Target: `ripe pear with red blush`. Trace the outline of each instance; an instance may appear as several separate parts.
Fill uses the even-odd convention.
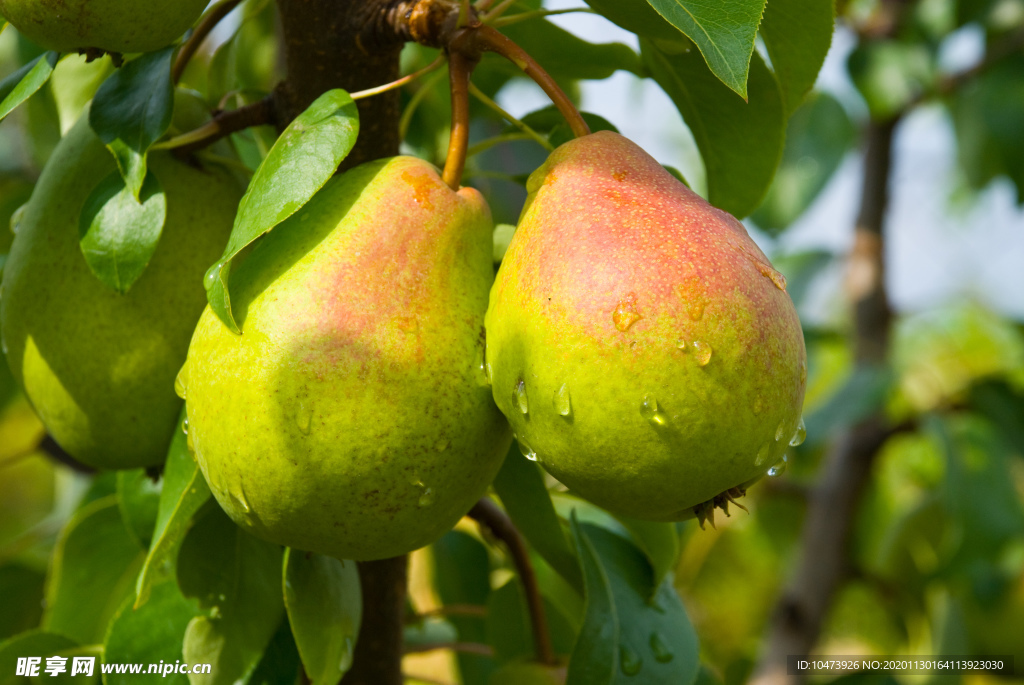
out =
[[[529,177],[527,202],[492,289],[487,317],[487,362],[495,401],[512,425],[523,451],[577,494],[610,511],[640,519],[666,521],[705,516],[742,494],[747,485],[782,465],[787,447],[803,438],[801,411],[806,381],[806,354],[800,323],[784,280],[734,217],[706,203],[630,140],[612,132],[598,132],[563,144]]]

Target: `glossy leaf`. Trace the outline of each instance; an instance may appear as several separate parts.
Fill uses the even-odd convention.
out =
[[[144,271],[157,247],[167,214],[166,197],[155,175],[149,172],[136,199],[119,173],[114,172],[102,180],[86,201],[81,214],[79,228],[80,248],[91,271],[101,282],[121,293],[127,292]]]
[[[619,669],[618,643],[620,632],[620,626],[610,581],[594,546],[582,526],[573,514],[571,526],[585,585],[586,607],[584,621],[570,660],[566,685],[610,685],[615,682]]]
[[[789,119],[782,161],[766,196],[751,218],[762,229],[774,234],[786,228],[800,217],[816,199],[840,165],[857,138],[857,131],[842,105],[832,96],[826,93],[814,93]]]
[[[113,620],[106,636],[102,662],[105,664],[124,663],[166,664],[171,667],[183,659],[182,642],[188,624],[199,612],[196,602],[185,598],[174,581],[170,580],[153,587],[149,601],[140,608],[134,608],[131,598],[125,602]],[[138,674],[113,674],[105,676],[105,685],[128,685],[139,680]],[[189,681],[186,675],[169,671],[161,674],[161,682],[176,685],[186,685]]]
[[[58,52],[47,52],[27,64],[17,71],[0,81],[0,122],[4,119],[7,115],[40,89],[50,77],[59,59]]]
[[[124,65],[105,81],[96,94],[89,112],[89,123],[100,139],[113,153],[120,171],[133,197],[139,198],[146,176],[146,155],[148,150],[168,129],[172,121],[174,97],[170,71],[174,48],[169,48],[145,54]]]
[[[179,428],[174,435],[165,464],[155,526],[152,535],[152,542],[141,572],[138,577],[136,608],[146,603],[154,586],[174,577],[179,550],[197,512],[211,499],[212,495],[201,471],[189,452],[186,434]],[[185,411],[183,406],[179,421],[184,421]]]
[[[566,537],[547,490],[539,467],[522,456],[514,443],[493,485],[507,512],[522,534],[545,560],[576,589],[582,592],[583,585],[579,565]]]
[[[124,527],[115,495],[95,501],[76,512],[63,530],[55,548],[46,589],[46,608],[42,624],[43,629],[61,634],[85,644],[101,643],[109,621],[133,590],[133,582],[143,560],[143,553]]]
[[[620,69],[637,74],[641,71],[640,59],[632,49],[621,43],[594,44],[584,40],[546,20],[530,20],[502,27],[502,32],[515,42],[537,60],[552,77],[559,81],[582,79],[606,79]]]
[[[284,555],[284,595],[287,614],[301,659],[312,685],[336,685],[351,666],[362,615],[362,601],[358,569],[354,561],[344,561],[318,554],[287,549]]]
[[[205,283],[210,306],[224,324],[237,333],[242,333],[232,315],[228,285],[231,261],[240,251],[300,209],[330,178],[355,144],[359,128],[358,112],[354,102],[346,91],[336,89],[324,93],[288,125],[256,172],[241,202],[229,242],[223,256],[207,273]]]
[[[143,468],[131,470],[119,471],[117,477],[117,489],[119,509],[126,528],[130,536],[144,549],[148,549],[155,525],[160,497],[160,484],[152,479]]]
[[[281,590],[282,549],[254,537],[237,527],[220,508],[212,508],[195,524],[182,545],[178,560],[178,582],[184,596],[196,598],[207,613],[195,618],[189,623],[184,640],[184,660],[191,663],[208,663],[212,665],[212,673],[190,676],[192,685],[227,685],[246,680],[253,673],[284,615],[284,605]]]
[[[783,150],[785,115],[782,98],[775,78],[757,54],[752,57],[748,85],[748,103],[743,102],[721,84],[693,52],[668,55],[647,39],[641,41],[643,59],[655,79],[672,99],[692,133],[702,156],[706,172],[709,202],[739,217],[745,216],[755,209],[771,183]]]
[[[834,25],[834,11],[833,2],[820,0],[770,0],[767,4],[760,27],[760,32],[763,39],[782,93],[787,113],[791,113],[799,107],[804,97],[813,86],[831,45]]]
[[[0,685],[24,685],[33,681],[28,678],[17,676],[17,660],[23,657],[34,656],[43,658],[40,666],[38,682],[52,679],[45,672],[45,657],[72,650],[79,645],[74,640],[62,635],[41,630],[22,633],[0,643]],[[99,671],[98,666],[93,671]]]
[[[747,85],[748,72],[756,34],[765,6],[765,0],[649,0],[651,6],[669,22],[693,41],[700,51],[714,75],[728,87],[746,99],[748,94]]]

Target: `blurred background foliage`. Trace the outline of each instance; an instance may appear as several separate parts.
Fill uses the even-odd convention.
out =
[[[1019,204],[1024,197],[1024,0],[915,0],[898,19],[892,1],[838,0],[838,29],[853,46],[845,67],[858,99],[814,91],[792,116],[775,182],[746,223],[789,280],[789,290],[804,317],[808,350],[807,441],[790,452],[787,471],[752,488],[741,510],[702,531],[693,520],[678,525],[678,547],[670,547],[675,582],[699,638],[705,680],[730,685],[746,681],[758,658],[768,620],[797,555],[806,497],[831,442],[842,430],[877,411],[896,429],[882,446],[856,520],[850,570],[828,617],[818,649],[823,654],[1014,654],[1024,675],[1024,321],[972,298],[937,299],[932,306],[898,312],[887,366],[866,372],[853,366],[850,313],[840,296],[822,302],[820,290],[843,280],[845,255],[821,249],[786,251],[785,235],[819,200],[842,166],[862,155],[864,125],[929,107],[951,122],[956,142],[955,168],[964,188],[945,200],[954,212],[996,184],[1012,184]],[[89,474],[49,457],[39,446],[44,432],[4,366],[0,364],[0,640],[39,624],[61,530],[86,508],[120,491],[116,476]],[[413,558],[411,609],[421,618],[410,624],[406,638],[412,648],[456,641],[491,645],[495,655],[432,653],[409,655],[406,670],[442,682],[479,683],[502,664],[529,655],[531,646],[523,596],[507,561],[467,522]],[[60,62],[52,79],[0,128],[0,226],[12,226],[51,150],[110,71],[109,61],[70,57]],[[249,0],[195,59],[182,80],[214,108],[258,100],[281,76],[274,2]],[[514,224],[525,196],[524,178],[544,160],[547,151],[474,98],[472,141],[466,181],[485,192],[498,224]],[[606,79],[619,70],[647,76],[637,54],[626,45],[585,43],[547,20],[504,27],[577,96],[580,81]],[[443,163],[450,116],[447,79],[442,69],[415,82],[403,91],[405,149],[438,164]],[[554,640],[560,654],[570,652],[581,615],[580,599],[540,554],[534,553]],[[485,59],[473,80],[485,96],[504,102],[521,77],[502,60]],[[41,52],[9,28],[0,37],[0,78]],[[273,140],[273,132],[256,129],[232,136],[244,165],[255,168]],[[579,507],[581,519],[629,535],[621,523],[572,499],[548,481],[564,526],[569,507]],[[983,44],[976,60],[954,71],[943,67],[945,50],[968,33]],[[402,55],[405,72],[430,64],[437,52],[411,44]],[[549,111],[538,111],[525,120],[557,141],[564,132]],[[691,174],[686,159],[661,159],[682,169],[695,188],[704,191],[699,169]],[[442,605],[489,607],[492,612],[445,615]],[[980,685],[992,676],[931,677]],[[12,234],[0,230],[0,255],[7,251]],[[497,242],[507,244],[510,228],[498,226]],[[81,626],[82,640],[96,639],[94,627]],[[617,124],[594,116],[595,129]],[[280,659],[295,652],[284,639]],[[138,563],[133,551],[124,565]]]

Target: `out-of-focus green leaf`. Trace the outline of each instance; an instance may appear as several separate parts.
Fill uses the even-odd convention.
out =
[[[799,306],[805,297],[813,280],[819,276],[829,265],[833,264],[835,257],[832,253],[821,250],[813,250],[804,252],[773,257],[772,262],[784,275],[787,281],[787,291],[794,303]]]
[[[549,667],[537,663],[519,662],[514,662],[503,665],[495,671],[488,685],[564,685],[566,676],[566,670],[564,666]]]
[[[190,675],[191,685],[228,685],[248,679],[259,663],[284,614],[284,605],[281,590],[282,549],[252,536],[240,529],[218,508],[210,508],[207,514],[196,523],[183,542],[178,559],[178,583],[184,596],[198,598],[200,606],[208,613],[195,618],[189,623],[184,640],[184,660],[190,663],[207,663],[213,665],[211,674]]]
[[[643,59],[655,79],[672,99],[692,133],[703,158],[710,203],[739,217],[745,216],[755,209],[771,183],[783,150],[785,118],[783,101],[776,79],[758,55],[752,57],[748,83],[748,102],[744,103],[720,83],[693,52],[668,55],[645,38],[641,43]]]
[[[751,217],[758,227],[772,234],[780,232],[801,216],[816,198],[838,168],[856,139],[856,129],[842,105],[828,93],[816,93],[795,112],[789,120],[783,157],[773,182],[760,206]]]
[[[7,115],[41,88],[51,76],[59,58],[58,52],[47,52],[4,79],[0,83],[0,122],[4,119]]]
[[[760,27],[760,31],[769,55],[774,72],[779,82],[787,113],[791,113],[799,107],[804,97],[813,86],[831,44],[834,20],[833,2],[818,0],[770,0],[767,4]]]
[[[638,520],[620,515],[616,517],[631,534],[635,543],[644,553],[654,572],[654,579],[652,583],[652,588],[659,588],[663,581],[676,565],[679,552],[679,537],[674,523],[664,523]]]
[[[318,554],[287,549],[284,556],[284,593],[286,610],[298,650],[312,685],[336,685],[351,666],[362,615],[362,601],[359,575],[355,561],[344,561]]]
[[[296,644],[292,634],[288,620],[283,619],[273,637],[255,671],[249,679],[248,685],[275,685],[301,682],[300,670],[302,666]]]
[[[199,612],[196,601],[184,598],[174,580],[168,580],[152,588],[149,602],[135,610],[131,597],[125,602],[113,620],[106,636],[102,662],[106,664],[125,663],[139,663],[154,664],[161,662],[172,668],[183,656],[182,643],[186,629],[190,622]],[[139,676],[135,674],[113,674],[105,676],[105,685],[118,685],[138,682]],[[186,675],[169,671],[161,674],[162,682],[177,685],[186,685],[189,681]]]
[[[162,232],[167,212],[166,197],[155,174],[147,173],[137,200],[119,172],[114,172],[102,180],[86,201],[81,214],[79,228],[80,248],[91,271],[101,282],[121,293],[127,292],[144,271],[155,251]]]
[[[347,92],[337,89],[324,93],[288,125],[256,172],[240,205],[225,254],[208,272],[204,282],[211,307],[224,324],[234,332],[241,333],[231,311],[228,283],[231,261],[240,251],[300,209],[330,178],[355,144],[359,128],[359,118],[355,103]]]
[[[42,606],[45,576],[41,573],[20,564],[10,563],[0,566],[0,597],[4,597],[4,610],[0,614],[0,640],[4,640],[24,631],[34,628],[39,624],[42,614]]]
[[[493,485],[504,507],[520,531],[541,556],[572,585],[581,591],[583,586],[578,563],[570,547],[545,485],[539,467],[522,456],[517,446],[513,444]]]
[[[585,584],[586,609],[584,621],[571,657],[566,685],[611,685],[616,679],[619,662],[618,644],[620,628],[610,581],[593,544],[574,514],[571,521],[572,531]]]
[[[170,70],[174,48],[169,47],[159,51],[145,54],[123,66],[107,79],[97,92],[89,113],[90,125],[104,144],[110,149],[116,160],[120,172],[132,196],[139,199],[146,176],[146,154],[149,149],[169,128],[173,117],[174,96]]]
[[[714,75],[746,100],[748,94],[747,81],[756,33],[765,7],[765,0],[647,0],[660,14],[696,44]]]
[[[490,564],[487,548],[475,538],[460,531],[450,531],[432,546],[436,589],[443,605],[462,604],[477,606],[487,606],[490,594]],[[459,654],[457,658],[462,681],[466,685],[486,685],[494,666],[493,659],[473,654]],[[485,621],[482,617],[468,616],[452,616],[447,619],[457,629],[459,641],[466,642],[485,643],[487,635]]]
[[[18,659],[26,657],[41,657],[38,675],[47,680],[52,679],[44,671],[46,664],[45,657],[63,652],[69,652],[79,646],[76,642],[62,635],[39,630],[22,633],[0,643],[0,685],[27,685],[34,681],[26,677],[16,675]]]
[[[1004,381],[989,379],[976,384],[970,390],[970,405],[995,424],[1001,432],[1008,445],[1019,455],[1024,456],[1024,394],[1016,390]]]
[[[157,517],[161,486],[146,474],[144,469],[118,471],[117,484],[118,502],[123,521],[128,532],[143,549],[148,549]]]
[[[865,366],[856,368],[841,388],[822,406],[806,417],[807,441],[808,446],[818,445],[828,440],[836,431],[853,425],[866,418],[883,406],[893,382],[892,373],[888,367]]]
[[[199,467],[189,452],[186,435],[179,424],[179,429],[175,431],[164,468],[162,484],[151,545],[137,583],[137,594],[136,607],[142,606],[148,599],[153,586],[174,577],[179,549],[194,518],[201,507],[211,499],[212,495]],[[185,412],[184,406],[179,417],[180,422],[184,422]]]
[[[495,659],[500,663],[518,660],[529,660],[536,657],[535,643],[525,596],[520,583],[515,578],[491,593],[487,607],[487,642],[495,649]],[[576,636],[567,620],[547,598],[543,598],[546,621],[555,655],[568,655],[572,650]]]
[[[632,49],[620,43],[592,44],[546,20],[532,20],[512,24],[502,28],[502,32],[536,59],[552,77],[559,81],[579,79],[604,79],[621,69],[638,75],[641,70],[640,59]]]
[[[864,98],[872,117],[877,120],[884,120],[895,115],[921,94],[929,87],[935,76],[934,66],[926,46],[920,44],[889,41],[861,43],[849,56],[848,67],[852,80]]]
[[[84,644],[101,643],[110,620],[131,593],[134,580],[143,560],[143,554],[124,526],[119,510],[116,495],[100,499],[79,510],[66,525],[55,548],[47,581],[46,606],[42,625],[44,629],[67,636]]]
[[[976,188],[982,188],[998,176],[1006,175],[1016,186],[1018,204],[1024,203],[1024,55],[1013,55],[1002,60],[973,78],[954,94],[950,107],[956,132],[960,166],[970,184]]]

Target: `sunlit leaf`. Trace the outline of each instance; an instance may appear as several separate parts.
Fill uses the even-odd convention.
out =
[[[0,122],[4,119],[7,115],[40,89],[50,77],[59,59],[58,52],[47,52],[26,65],[17,71],[0,81]]]
[[[760,27],[760,31],[769,55],[773,70],[779,82],[788,114],[797,109],[814,84],[831,44],[834,20],[833,2],[820,0],[770,0],[767,4]]]

